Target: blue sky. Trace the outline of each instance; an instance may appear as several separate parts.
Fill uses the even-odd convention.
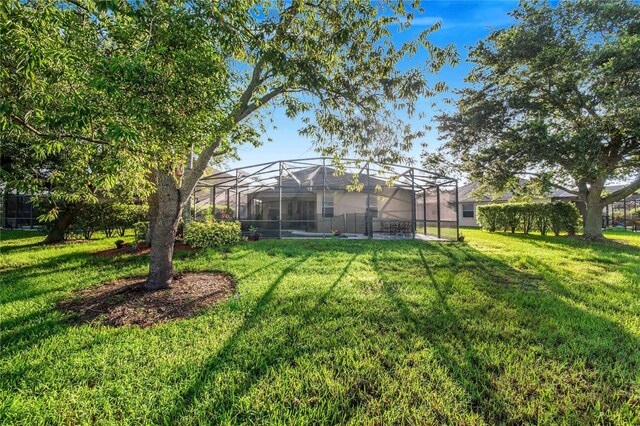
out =
[[[491,30],[509,26],[514,21],[506,14],[515,8],[519,2],[510,0],[425,0],[423,4],[424,14],[416,17],[412,28],[396,36],[398,42],[414,36],[438,20],[442,21],[442,28],[430,37],[432,42],[438,45],[456,44],[462,62],[454,68],[446,67],[438,75],[430,77],[430,81],[444,80],[451,90],[465,86],[463,80],[472,66],[466,62],[468,47],[487,36]],[[300,121],[288,119],[283,112],[276,110],[273,117],[278,129],[269,128],[264,136],[265,144],[257,149],[249,145],[239,148],[240,161],[229,162],[228,167],[240,167],[274,160],[317,156],[311,145],[310,141],[298,135],[298,130],[301,126]],[[427,142],[431,151],[441,143],[437,139],[437,131],[431,119],[439,110],[447,110],[453,107],[443,103],[442,99],[450,94],[422,101],[420,107],[427,115],[424,122],[431,125],[432,129],[422,141],[416,143],[411,154],[418,163],[421,150],[420,142]],[[267,138],[271,138],[273,142],[267,142]],[[413,59],[419,61],[419,56]],[[432,107],[434,101],[436,106]]]

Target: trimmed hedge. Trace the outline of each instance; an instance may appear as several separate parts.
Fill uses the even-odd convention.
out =
[[[240,222],[234,221],[213,221],[201,222],[193,221],[186,224],[184,232],[184,242],[192,246],[199,248],[205,248],[218,247],[237,243],[241,241],[241,226]]]
[[[527,233],[534,229],[545,235],[551,230],[557,237],[562,232],[566,232],[570,235],[575,235],[581,224],[581,215],[574,204],[557,201],[550,203],[510,203],[482,205],[477,207],[477,220],[484,230],[492,232],[499,230],[513,233],[520,231]]]

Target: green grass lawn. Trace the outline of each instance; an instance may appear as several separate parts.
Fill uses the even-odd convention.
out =
[[[214,250],[180,255],[175,265],[179,271],[221,270],[235,275],[240,295],[193,318],[144,329],[133,327],[113,328],[97,325],[74,326],[54,307],[56,302],[71,296],[73,290],[145,272],[147,257],[98,258],[90,253],[111,247],[115,238],[45,248],[35,245],[42,238],[32,233],[3,232],[0,268],[1,291],[0,424],[236,424],[241,423],[314,424],[483,424],[505,423],[640,424],[640,234],[612,233],[608,236],[625,241],[626,245],[586,243],[568,238],[493,234],[465,229],[466,243],[442,243],[411,241],[277,240],[241,244],[226,255]]]

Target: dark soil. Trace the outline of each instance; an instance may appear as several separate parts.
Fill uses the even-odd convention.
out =
[[[59,309],[73,314],[73,322],[77,324],[96,322],[111,326],[136,325],[142,327],[149,327],[155,324],[177,319],[192,317],[204,308],[224,301],[235,292],[235,282],[231,276],[221,273],[189,273],[175,277],[171,288],[153,291],[143,290],[144,278],[138,277],[119,280],[114,282],[77,291],[72,299],[61,302],[58,306]]]
[[[122,248],[116,248],[108,249],[93,253],[95,256],[102,257],[114,257],[126,254],[135,255],[141,255],[150,253],[150,249],[149,245],[142,243],[138,244],[134,250],[131,244],[125,243]],[[196,251],[197,249],[181,242],[176,242],[174,246],[174,251]]]

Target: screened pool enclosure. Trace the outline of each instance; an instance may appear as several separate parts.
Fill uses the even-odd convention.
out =
[[[418,168],[348,159],[335,164],[330,158],[320,157],[271,162],[220,172],[204,177],[199,183],[192,200],[196,219],[207,209],[212,209],[217,218],[240,220],[244,233],[251,227],[257,228],[260,236],[270,238],[320,238],[338,235],[349,238],[432,239],[457,240],[459,236],[457,200],[458,187],[456,179]]]

